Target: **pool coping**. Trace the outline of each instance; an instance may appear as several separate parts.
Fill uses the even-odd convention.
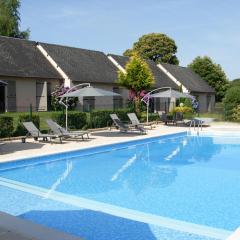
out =
[[[83,239],[66,233],[34,223],[30,221],[19,218],[3,212],[0,212],[0,233],[1,239],[3,239],[2,237],[13,240],[25,239],[32,240],[34,239],[39,240],[60,240],[58,239],[65,240],[79,240]]]

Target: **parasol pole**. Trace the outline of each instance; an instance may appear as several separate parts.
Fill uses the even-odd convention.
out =
[[[65,97],[62,96],[59,101],[60,104],[64,105],[66,110],[65,117],[65,127],[67,131],[68,129],[68,97],[66,97],[66,105],[63,101],[63,98]],[[70,92],[75,89],[76,91],[78,87],[84,87],[82,86],[89,87],[91,86],[90,83],[82,83],[77,85],[70,87],[72,88],[69,88],[67,92],[62,95],[64,95]]]

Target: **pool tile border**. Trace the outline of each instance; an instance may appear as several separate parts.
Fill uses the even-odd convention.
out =
[[[64,151],[59,153],[54,153],[42,155],[40,156],[23,158],[15,160],[12,160],[0,163],[0,171],[13,169],[15,168],[34,165],[40,164],[46,162],[50,162],[59,161],[63,160],[67,158],[72,158],[95,154],[110,151],[112,150],[126,148],[131,144],[137,145],[142,144],[148,142],[153,142],[157,140],[158,139],[163,139],[175,137],[179,137],[186,136],[188,132],[184,131],[182,132],[181,132],[163,135],[152,137],[148,137],[140,139],[136,139],[120,142],[119,143],[103,144],[96,146],[90,146],[75,150]]]

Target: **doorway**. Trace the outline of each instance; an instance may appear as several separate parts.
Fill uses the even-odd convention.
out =
[[[0,112],[5,112],[5,86],[1,86],[0,84]]]

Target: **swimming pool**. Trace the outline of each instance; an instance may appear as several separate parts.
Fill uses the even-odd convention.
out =
[[[189,136],[185,133],[134,141],[61,154],[57,154],[33,159],[0,164],[0,187],[2,185],[0,210],[18,215],[17,207],[12,204],[3,203],[5,195],[9,196],[7,191],[17,191],[16,197],[24,192],[32,196],[36,195],[44,199],[50,199],[72,205],[89,209],[102,211],[109,214],[117,215],[121,217],[138,216],[137,220],[141,222],[141,218],[150,216],[157,221],[160,217],[169,221],[174,220],[221,230],[234,231],[240,224],[240,159],[240,136]],[[152,220],[151,224],[156,223]]]

